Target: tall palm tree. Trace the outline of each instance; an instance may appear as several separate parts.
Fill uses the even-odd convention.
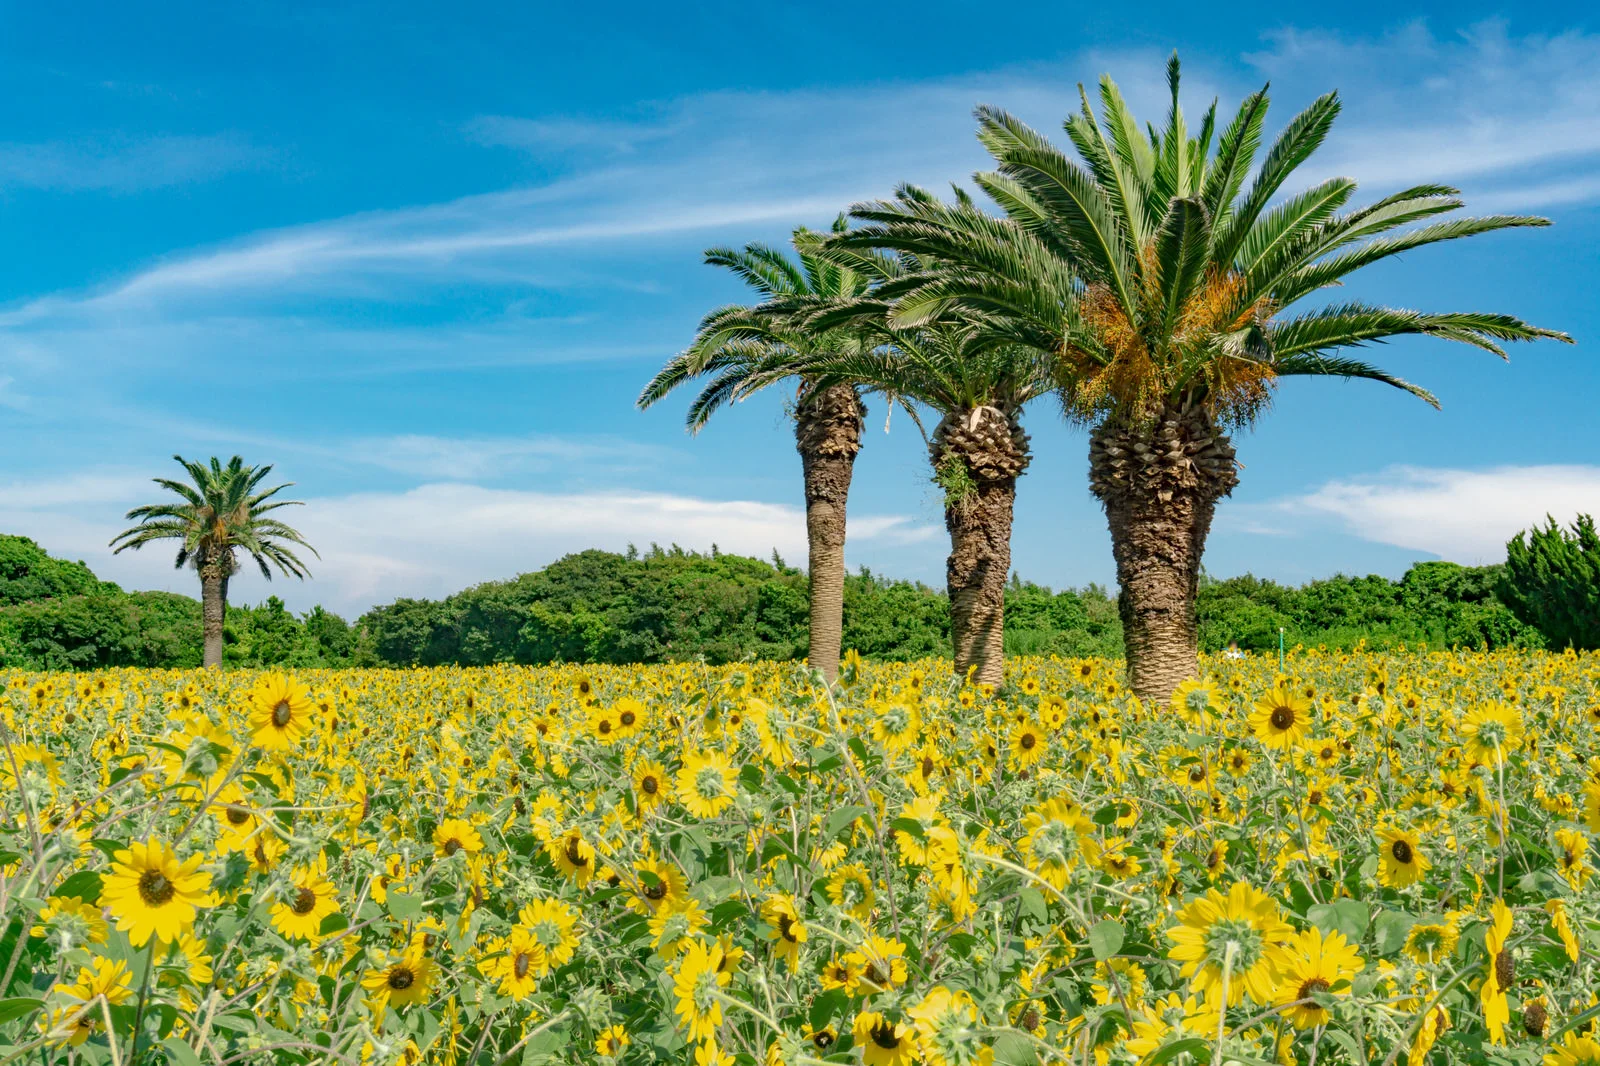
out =
[[[995,344],[1024,344],[1051,357],[1067,414],[1091,426],[1090,487],[1105,507],[1115,552],[1131,688],[1143,697],[1164,698],[1197,668],[1195,601],[1201,557],[1216,504],[1238,483],[1230,432],[1249,426],[1268,406],[1279,380],[1293,376],[1367,378],[1400,388],[1438,407],[1433,395],[1347,352],[1392,337],[1417,334],[1464,342],[1505,357],[1502,342],[1568,337],[1500,313],[1422,313],[1349,300],[1291,313],[1289,309],[1370,264],[1425,245],[1515,227],[1548,225],[1542,217],[1498,216],[1424,222],[1463,206],[1456,189],[1422,184],[1348,211],[1356,182],[1337,177],[1280,200],[1278,191],[1324,140],[1340,108],[1336,93],[1323,96],[1291,120],[1256,167],[1268,102],[1266,89],[1249,96],[1218,137],[1215,103],[1191,136],[1178,100],[1179,68],[1175,55],[1169,65],[1171,104],[1164,127],[1140,129],[1109,76],[1101,80],[1098,117],[1081,89],[1082,110],[1064,123],[1081,165],[1011,115],[991,107],[978,108],[979,136],[999,165],[974,179],[1001,209],[1002,218],[956,212],[940,217],[898,201],[859,205],[851,212],[867,224],[831,240],[842,247],[892,250],[925,256],[932,269],[894,284],[891,323],[904,329],[956,310],[972,316]]]
[[[863,258],[860,251],[823,244],[818,249],[835,263],[876,279],[874,289],[859,296],[814,300],[805,321],[821,330],[854,324],[870,342],[820,352],[798,362],[803,372],[821,387],[848,382],[906,408],[921,430],[918,405],[931,409],[940,417],[931,436],[924,432],[934,482],[942,489],[950,551],[946,564],[955,673],[995,685],[1003,680],[1004,593],[1010,569],[1010,545],[1017,481],[1031,461],[1030,443],[1021,423],[1023,408],[1053,386],[1049,361],[1026,346],[981,344],[982,335],[966,318],[948,316],[912,329],[893,329],[887,320],[893,306],[882,297],[904,280],[932,268],[928,259],[908,254]],[[905,210],[937,215],[978,212],[971,198],[958,189],[955,204],[949,206],[921,188],[905,187],[897,195]]]
[[[236,455],[225,466],[214,456],[208,466],[173,456],[189,476],[189,482],[155,477],[154,483],[178,496],[180,502],[151,504],[131,509],[124,518],[139,522],[110,541],[116,553],[159,540],[179,540],[175,566],[193,565],[201,580],[204,636],[204,665],[209,668],[221,666],[228,582],[238,569],[237,552],[242,551],[254,559],[264,577],[271,581],[273,569],[302,579],[310,573],[288,545],[299,545],[318,555],[296,530],[266,514],[282,506],[301,505],[303,501],[271,500],[292,482],[257,491],[273,466],[249,467]]]
[[[818,388],[802,374],[782,369],[784,361],[861,344],[858,331],[848,327],[820,330],[807,327],[796,314],[810,299],[848,298],[866,293],[872,278],[817,256],[805,228],[795,231],[798,264],[779,250],[755,243],[742,249],[716,248],[706,251],[706,263],[731,270],[764,297],[755,306],[727,306],[707,314],[689,348],[674,358],[647,384],[636,402],[645,409],[691,379],[710,378],[688,410],[687,429],[696,434],[717,410],[783,380],[797,385],[793,414],[796,444],[802,463],[806,509],[810,595],[809,662],[831,683],[836,676],[841,655],[846,509],[865,410],[856,387],[845,381]]]

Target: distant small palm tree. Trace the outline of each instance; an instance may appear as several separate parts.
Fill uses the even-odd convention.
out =
[[[273,569],[302,579],[310,573],[287,545],[298,544],[318,555],[297,530],[265,514],[283,506],[301,505],[303,501],[269,499],[293,484],[288,482],[258,493],[257,488],[272,470],[272,466],[249,467],[236,455],[224,466],[213,456],[208,466],[173,456],[186,470],[191,483],[156,477],[155,483],[180,497],[182,502],[145,505],[131,510],[124,517],[140,522],[111,540],[115,553],[159,540],[180,540],[175,566],[193,565],[201,579],[204,634],[204,666],[217,667],[222,663],[223,632],[228,582],[238,569],[236,550],[249,553],[269,581]]]

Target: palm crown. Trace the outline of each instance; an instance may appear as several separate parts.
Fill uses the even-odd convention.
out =
[[[820,352],[858,348],[862,342],[859,330],[846,328],[816,329],[799,322],[797,314],[818,304],[845,301],[867,294],[875,275],[836,258],[819,255],[815,234],[801,227],[794,235],[798,263],[777,249],[751,243],[743,249],[713,248],[706,251],[706,263],[731,270],[764,297],[756,306],[730,305],[706,314],[689,348],[668,362],[645,387],[638,400],[639,407],[649,407],[686,382],[699,376],[710,378],[688,409],[687,427],[697,433],[717,410],[798,373],[802,360]],[[854,257],[863,265],[882,258],[870,255]],[[834,233],[845,231],[843,215],[835,222]]]
[[[161,540],[179,540],[175,566],[222,566],[222,578],[232,576],[236,569],[235,548],[249,554],[270,581],[273,567],[286,574],[302,578],[310,573],[288,544],[300,545],[317,554],[296,530],[267,514],[283,506],[300,505],[300,501],[271,499],[293,483],[258,491],[261,482],[271,473],[272,465],[249,467],[236,455],[224,466],[214,456],[208,465],[174,456],[189,476],[190,482],[164,478],[153,479],[156,484],[179,497],[179,502],[145,505],[129,511],[125,518],[140,522],[111,540],[116,552]]]
[[[868,224],[832,239],[841,249],[889,248],[926,257],[929,268],[889,283],[881,294],[892,301],[891,322],[904,328],[956,311],[971,316],[993,344],[1022,344],[1050,354],[1068,411],[1087,420],[1143,420],[1163,407],[1200,404],[1225,424],[1247,424],[1262,408],[1277,377],[1325,375],[1374,379],[1437,403],[1430,393],[1362,360],[1336,353],[1395,336],[1420,333],[1472,344],[1503,356],[1501,342],[1566,335],[1533,327],[1509,315],[1472,312],[1433,314],[1344,302],[1288,316],[1289,307],[1369,264],[1420,246],[1513,227],[1547,225],[1545,218],[1505,215],[1437,221],[1396,234],[1392,232],[1461,208],[1457,190],[1441,185],[1418,185],[1355,210],[1345,210],[1357,186],[1350,178],[1333,178],[1279,201],[1285,181],[1322,144],[1339,110],[1337,95],[1326,94],[1293,119],[1269,149],[1251,181],[1268,106],[1266,88],[1250,96],[1218,137],[1214,103],[1192,136],[1178,101],[1179,67],[1175,56],[1168,69],[1172,100],[1165,127],[1139,129],[1109,76],[1100,82],[1101,114],[1097,119],[1086,96],[1064,128],[1084,163],[1075,163],[1043,137],[1000,109],[979,107],[980,138],[999,165],[974,179],[1005,212],[999,219],[903,190],[897,200],[858,205],[852,213]]]

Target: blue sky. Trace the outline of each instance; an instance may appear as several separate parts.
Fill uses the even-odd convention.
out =
[[[1600,26],[1579,5],[1404,7],[1357,2],[1340,5],[1147,5],[1134,23],[1123,8],[1013,7],[1015,22],[974,21],[970,5],[918,4],[915,18],[872,19],[857,5],[353,5],[161,5],[0,5],[0,241],[0,530],[23,533],[129,587],[192,589],[164,550],[110,557],[104,546],[176,452],[274,462],[308,505],[293,517],[323,552],[312,581],[272,585],[295,608],[321,601],[343,612],[535,568],[572,549],[659,541],[804,559],[798,460],[776,394],[731,409],[696,439],[680,429],[686,396],[640,414],[632,399],[710,307],[744,298],[738,282],[699,262],[707,245],[772,241],[907,180],[941,188],[985,165],[969,113],[978,102],[999,104],[1053,134],[1083,83],[1111,72],[1142,115],[1160,116],[1164,57],[1179,48],[1191,112],[1273,82],[1273,129],[1326,89],[1342,92],[1344,115],[1302,182],[1348,174],[1370,199],[1419,180],[1459,184],[1475,211],[1545,213],[1557,224],[1418,252],[1366,274],[1347,294],[1433,310],[1500,309],[1576,335],[1579,345],[1518,348],[1511,364],[1439,342],[1395,343],[1377,354],[1441,395],[1443,413],[1370,383],[1294,382],[1239,447],[1243,482],[1219,513],[1207,568],[1298,581],[1339,571],[1399,574],[1416,558],[1496,562],[1506,536],[1542,515],[1600,511],[1596,289],[1600,273]],[[874,402],[851,505],[850,565],[940,583],[946,541],[916,427]],[[1112,579],[1104,520],[1085,487],[1086,441],[1043,402],[1028,417],[1038,456],[1020,488],[1013,561],[1024,576],[1056,586]],[[234,598],[261,599],[265,583],[245,578]]]

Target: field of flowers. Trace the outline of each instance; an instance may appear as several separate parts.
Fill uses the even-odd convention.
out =
[[[0,1063],[651,1063],[741,1064],[1304,1063],[1600,1063],[1600,896],[1590,883],[1589,833],[1600,832],[1600,658],[1538,654],[1304,655],[1279,676],[1275,659],[1214,660],[1167,705],[1145,706],[1122,690],[1117,665],[1093,660],[1016,659],[998,692],[954,683],[941,663],[848,664],[831,695],[795,665],[507,668],[266,674],[139,671],[1,677],[5,748],[0,763]]]

